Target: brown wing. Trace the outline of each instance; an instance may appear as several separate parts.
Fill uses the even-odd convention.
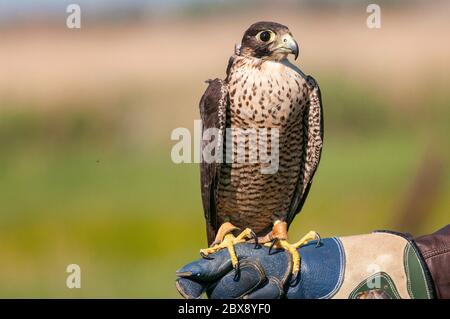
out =
[[[309,100],[309,105],[302,119],[304,139],[306,142],[304,146],[304,159],[301,164],[302,166],[301,170],[302,174],[299,177],[294,195],[291,202],[291,208],[286,220],[289,226],[296,215],[300,212],[307,197],[312,183],[313,178],[320,161],[323,143],[323,134],[324,130],[323,123],[323,113],[320,89],[315,80],[310,76],[307,76],[307,82],[310,87]]]
[[[202,123],[202,136],[204,131],[211,128],[219,129],[216,132],[218,136],[213,137],[209,140],[201,140],[201,151],[202,151],[200,168],[201,174],[201,190],[204,213],[206,221],[206,225],[208,244],[213,242],[219,225],[217,225],[217,214],[216,207],[220,169],[221,162],[212,162],[204,159],[203,149],[210,143],[220,143],[224,136],[226,121],[226,111],[228,103],[228,93],[226,84],[221,79],[209,80],[209,85],[201,99],[200,104],[200,112]],[[223,155],[218,144],[215,149],[220,151],[221,156]]]

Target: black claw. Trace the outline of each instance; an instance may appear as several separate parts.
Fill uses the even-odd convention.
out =
[[[296,285],[294,284],[297,284],[297,281],[299,277],[298,275],[299,273],[300,272],[297,271],[293,272],[291,276],[290,285],[291,287]]]
[[[254,249],[257,249],[259,247],[258,238],[256,234],[255,234],[253,230],[251,230],[251,234],[250,232],[252,238],[254,239],[255,243]]]
[[[315,247],[317,248],[318,247],[321,245],[321,237],[317,232],[316,234],[316,238],[317,242]]]
[[[234,276],[233,280],[235,281],[238,281],[240,277],[240,270],[239,261],[237,264],[233,266],[234,271],[235,273],[234,272]]]
[[[215,259],[214,258],[207,255],[202,252],[200,252],[200,254],[203,259],[211,260]]]
[[[271,244],[269,248],[269,250],[268,254],[270,255],[272,250],[274,246],[277,241],[277,238],[273,238],[275,239],[272,239]]]

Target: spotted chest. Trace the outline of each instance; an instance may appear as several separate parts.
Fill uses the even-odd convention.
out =
[[[284,63],[268,61],[261,63],[262,60],[238,56],[231,67],[228,79],[228,87],[230,102],[227,127],[243,129],[253,128],[258,129],[278,129],[279,135],[279,166],[277,172],[273,174],[261,174],[261,163],[250,163],[248,155],[248,148],[249,139],[238,135],[243,132],[237,130],[232,133],[233,153],[238,149],[237,141],[245,140],[245,162],[226,164],[221,166],[217,209],[220,223],[228,219],[239,227],[251,227],[256,233],[263,233],[271,228],[273,221],[277,219],[284,219],[289,210],[297,181],[302,173],[302,167],[301,163],[304,159],[304,147],[305,143],[302,122],[302,117],[308,102],[308,89],[302,73],[288,62]],[[271,136],[269,133],[266,147],[269,153],[271,148]]]
[[[307,88],[305,80],[295,67],[287,63],[268,61],[261,63],[261,60],[247,57],[237,57],[231,68],[228,80],[228,86],[230,98],[230,107],[232,118],[236,125],[245,124],[251,127],[276,127],[281,129],[294,120],[300,115],[302,102],[306,102]]]

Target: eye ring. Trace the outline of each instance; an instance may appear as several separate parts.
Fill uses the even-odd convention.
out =
[[[273,32],[269,30],[265,30],[258,33],[256,37],[257,37],[257,39],[263,42],[267,42],[266,43],[274,39],[274,34]]]

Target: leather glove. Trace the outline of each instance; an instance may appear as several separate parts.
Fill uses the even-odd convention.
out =
[[[227,250],[222,250],[211,255],[211,259],[200,259],[189,264],[177,271],[176,287],[184,298],[199,298],[205,291],[209,298],[258,298],[271,299],[280,298],[303,299],[352,298],[433,298],[433,285],[426,273],[426,267],[421,261],[421,256],[410,241],[397,234],[380,232],[364,235],[322,239],[320,245],[316,247],[316,242],[300,247],[301,265],[300,275],[292,283],[291,272],[292,264],[290,254],[282,250],[270,250],[266,247],[255,248],[253,244],[245,243],[236,245],[235,249],[240,262],[239,272],[233,269]]]
[[[284,295],[285,284],[290,276],[291,264],[291,257],[287,252],[279,250],[273,251],[269,254],[269,249],[265,247],[255,248],[254,244],[243,243],[235,246],[236,253],[239,258],[239,268],[234,271],[228,253],[226,249],[218,251],[214,254],[210,255],[211,259],[200,259],[189,264],[177,271],[178,278],[176,284],[178,290],[185,298],[199,298],[204,291],[210,298],[217,299],[252,298],[261,298],[272,299],[279,298]]]

